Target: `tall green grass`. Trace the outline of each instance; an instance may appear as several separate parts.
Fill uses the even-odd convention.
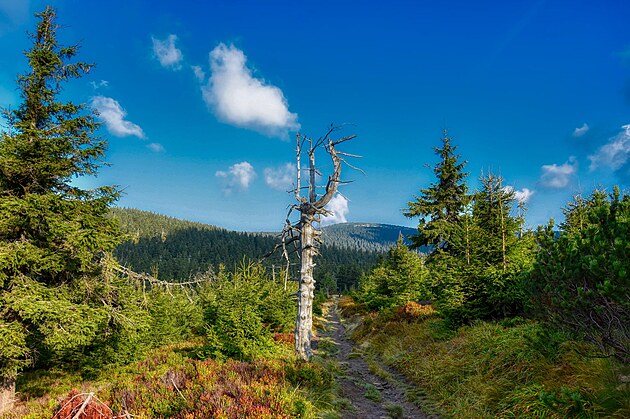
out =
[[[550,331],[538,323],[521,319],[514,319],[501,323],[478,322],[455,330],[449,330],[444,321],[436,316],[412,321],[402,318],[394,310],[365,316],[361,324],[354,332],[354,338],[387,364],[396,368],[421,388],[435,409],[446,417],[463,418],[518,417],[563,418],[630,417],[630,386],[623,382],[624,367],[611,359],[588,357],[589,348],[586,344],[568,340],[566,336]]]

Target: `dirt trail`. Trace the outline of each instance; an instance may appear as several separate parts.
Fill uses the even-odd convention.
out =
[[[429,418],[415,405],[406,400],[406,391],[411,387],[402,376],[382,365],[378,366],[385,370],[390,380],[386,380],[372,373],[364,359],[357,353],[353,351],[353,343],[346,335],[346,328],[340,320],[335,299],[328,310],[327,318],[328,324],[321,337],[332,339],[338,350],[336,357],[345,374],[338,378],[342,391],[342,396],[352,402],[352,407],[341,412],[343,418],[353,419],[408,418],[418,419]]]

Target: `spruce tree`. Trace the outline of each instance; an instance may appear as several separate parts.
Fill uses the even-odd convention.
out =
[[[522,219],[512,215],[513,208],[516,203],[515,194],[511,188],[504,187],[502,176],[490,173],[480,178],[482,189],[476,193],[473,205],[473,217],[477,225],[483,233],[480,242],[476,244],[484,264],[502,266],[503,270],[507,269],[509,251],[518,238],[518,234]]]
[[[523,216],[515,214],[516,199],[513,189],[505,186],[501,176],[489,173],[480,178],[481,189],[472,195],[457,225],[452,231],[451,240],[453,257],[434,259],[431,265],[432,275],[438,283],[438,306],[445,317],[454,324],[467,323],[476,319],[489,319],[505,317],[522,313],[525,296],[520,274],[529,269],[533,260],[533,237],[531,233],[523,231]],[[524,211],[524,206],[519,206],[520,212]]]
[[[119,195],[114,187],[104,187],[93,190],[83,190],[70,183],[76,176],[95,175],[104,155],[106,142],[94,135],[98,125],[86,105],[60,101],[63,82],[80,77],[90,71],[92,64],[72,61],[79,50],[77,46],[62,46],[57,41],[56,10],[49,7],[35,16],[39,19],[35,32],[31,34],[32,48],[25,52],[30,69],[16,79],[22,102],[16,110],[3,110],[8,129],[0,134],[0,380],[7,400],[11,398],[15,377],[24,366],[89,346],[103,333],[116,317],[116,290],[104,284],[103,261],[120,241],[120,234],[116,224],[107,214],[109,206]]]
[[[437,179],[429,188],[420,190],[420,195],[416,197],[414,201],[408,203],[407,209],[402,213],[409,218],[419,217],[418,235],[412,237],[413,247],[430,246],[435,250],[452,251],[450,240],[451,233],[458,222],[465,206],[467,189],[465,181],[467,174],[464,170],[467,161],[460,162],[460,155],[455,154],[457,147],[453,146],[446,130],[445,129],[441,148],[434,147],[435,154],[441,159],[433,169]]]

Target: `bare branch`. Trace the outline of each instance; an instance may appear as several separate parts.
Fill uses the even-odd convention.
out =
[[[352,165],[345,160],[346,159],[341,159],[342,162],[352,169],[358,171],[364,175],[366,175],[366,173],[361,169],[357,167]]]
[[[301,140],[299,132],[296,136],[297,140],[296,154],[297,166],[296,185],[295,192],[295,196],[298,201],[301,201],[300,191],[301,189],[301,179],[300,160],[302,145]]]
[[[349,153],[338,151],[337,150],[337,154],[340,155],[355,158],[363,158],[363,156],[351,154]]]
[[[211,280],[207,278],[201,278],[194,280],[182,282],[171,282],[160,280],[148,274],[144,273],[139,273],[135,272],[128,268],[124,266],[118,264],[115,266],[111,267],[111,269],[132,279],[140,281],[145,281],[150,283],[150,284],[164,287],[167,289],[172,286],[175,287],[184,287],[188,285],[197,285]]]
[[[351,136],[344,137],[331,143],[332,146],[335,146],[342,143],[353,139],[356,138],[356,135],[349,135]]]

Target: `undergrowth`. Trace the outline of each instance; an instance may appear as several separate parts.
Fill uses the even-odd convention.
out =
[[[587,344],[575,341],[536,322],[517,318],[501,322],[479,322],[453,330],[435,313],[425,309],[415,320],[408,317],[409,312],[420,312],[409,307],[365,314],[352,337],[373,356],[379,357],[384,363],[397,369],[422,389],[432,407],[445,417],[498,417],[511,418],[532,417],[563,418],[630,417],[630,387],[627,368],[608,358],[589,357],[590,349]],[[340,306],[345,313],[357,313],[361,309],[349,299],[342,299]]]
[[[24,377],[24,384],[18,386],[23,403],[7,417],[32,419],[73,417],[84,403],[94,418],[132,417],[137,418],[242,418],[247,417],[264,418],[315,417],[320,410],[329,409],[324,396],[334,381],[330,372],[320,365],[301,362],[294,357],[290,344],[280,343],[273,357],[258,358],[247,362],[233,359],[199,359],[198,355],[203,353],[203,346],[198,343],[188,342],[162,347],[140,361],[124,366],[112,366],[93,381],[83,381],[79,375],[60,371],[36,372]]]

